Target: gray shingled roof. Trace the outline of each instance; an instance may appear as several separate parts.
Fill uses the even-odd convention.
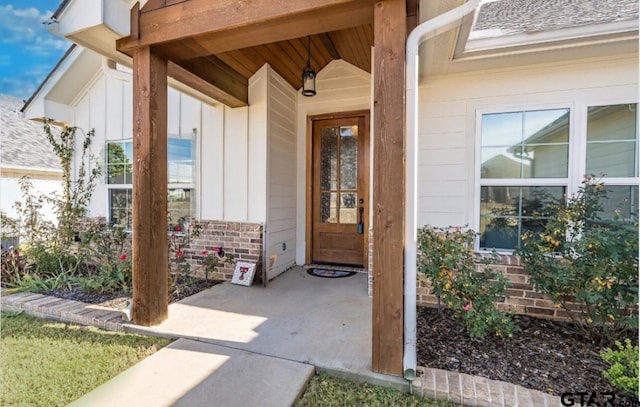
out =
[[[59,161],[47,139],[41,123],[21,118],[18,113],[23,104],[22,100],[6,95],[0,95],[0,168],[26,167],[33,169],[44,169],[61,171]]]
[[[499,30],[503,35],[552,30],[586,25],[638,19],[638,0],[500,0],[481,4],[472,32],[487,30]]]

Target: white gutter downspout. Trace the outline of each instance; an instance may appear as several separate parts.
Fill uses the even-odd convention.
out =
[[[418,140],[417,125],[419,57],[418,53],[420,44],[425,41],[458,26],[462,18],[476,9],[481,0],[470,0],[464,4],[417,26],[410,34],[407,40],[406,51],[406,189],[405,257],[404,292],[404,349],[403,372],[406,380],[415,380],[417,363],[416,358],[416,323],[417,235],[417,176]]]

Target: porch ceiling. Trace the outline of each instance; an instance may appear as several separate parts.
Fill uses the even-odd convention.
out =
[[[295,89],[302,87],[301,74],[307,60],[307,40],[311,41],[311,65],[318,72],[334,59],[342,59],[366,71],[371,73],[371,55],[374,42],[373,20],[374,0],[257,0],[246,2],[227,0],[149,0],[141,10],[135,5],[131,13],[131,36],[117,41],[117,49],[130,56],[133,50],[142,46],[151,46],[154,53],[169,61],[168,74],[232,107],[248,104],[248,79],[267,63]],[[417,15],[417,0],[407,0],[408,15]]]
[[[201,76],[206,80],[215,81],[213,66],[229,70],[247,80],[261,68],[266,62],[292,86],[297,89],[302,86],[301,74],[307,60],[307,37],[305,36],[216,53],[210,53],[200,39],[191,38],[174,45],[163,45],[156,47],[157,52],[179,65]],[[311,65],[318,72],[334,59],[342,59],[368,72],[371,72],[371,49],[374,40],[372,24],[368,24],[336,31],[310,35],[311,47]]]

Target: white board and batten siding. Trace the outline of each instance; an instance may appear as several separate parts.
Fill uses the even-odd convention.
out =
[[[275,261],[267,273],[269,280],[295,264],[296,242],[296,227],[298,222],[303,221],[296,218],[296,106],[296,90],[292,87],[272,69],[268,69],[268,79],[267,95],[269,108],[267,114],[268,141],[267,145],[268,175],[265,192],[268,198],[265,249],[265,262],[269,265],[271,256],[276,255]]]
[[[266,218],[266,197],[264,193],[266,175],[266,140],[260,143],[253,139],[260,136],[250,132],[249,107],[231,109],[221,104],[211,105],[170,87],[168,93],[168,132],[170,137],[190,137],[196,131],[196,170],[195,217],[199,219],[263,223]],[[108,72],[98,69],[93,78],[71,102],[74,115],[72,124],[86,131],[96,129],[91,149],[95,159],[90,166],[99,165],[105,170],[107,142],[131,140],[133,131],[132,112],[132,89],[131,76],[127,71]],[[90,216],[103,216],[108,218],[108,186],[104,174],[99,180],[89,207]],[[78,168],[79,162],[75,161],[74,169]]]
[[[477,129],[481,113],[522,109],[531,110],[564,107],[583,109],[587,106],[638,102],[638,65],[637,54],[614,57],[563,62],[497,70],[428,78],[420,85],[419,103],[418,226],[429,224],[436,226],[468,225],[473,227],[477,216],[477,199],[476,149],[478,141]]]

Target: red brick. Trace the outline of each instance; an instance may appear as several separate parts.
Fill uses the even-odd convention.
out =
[[[549,316],[553,316],[555,312],[555,310],[554,309],[550,309],[534,307],[526,307],[524,311],[528,314],[534,315]]]

